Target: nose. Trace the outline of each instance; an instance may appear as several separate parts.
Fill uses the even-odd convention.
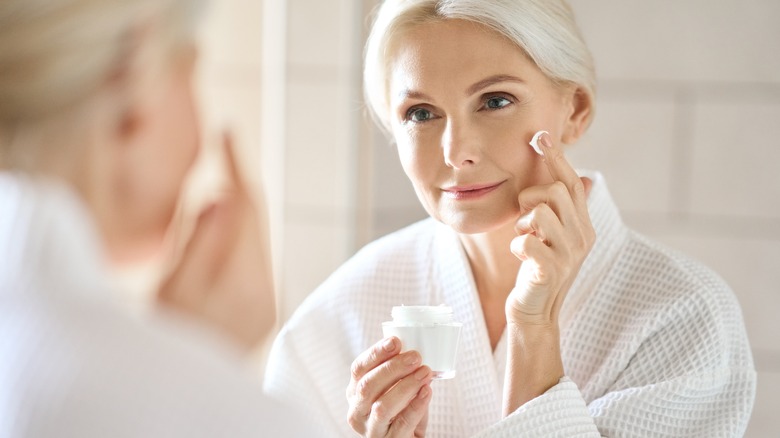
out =
[[[449,167],[460,169],[475,165],[479,162],[479,150],[477,137],[469,127],[461,123],[457,123],[451,120],[447,124],[445,131],[442,138],[442,147],[445,164]]]

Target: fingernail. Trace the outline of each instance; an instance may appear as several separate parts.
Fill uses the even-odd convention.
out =
[[[421,367],[421,368],[417,370],[414,374],[415,378],[419,381],[421,381],[425,379],[430,373],[430,369],[426,367]]]
[[[543,146],[547,148],[551,148],[553,145],[552,143],[550,134],[546,132],[544,132],[544,134],[540,136],[539,143]]]
[[[548,136],[544,136],[544,134],[548,134],[547,131],[538,131],[533,137],[530,143],[529,143],[533,148],[536,152],[538,154],[542,156],[544,155],[543,151],[542,150],[539,146],[540,139],[543,143],[543,138]],[[545,143],[545,146],[550,147],[546,145]]]
[[[417,365],[420,361],[420,357],[418,353],[414,352],[413,352],[408,355],[407,356],[404,361],[406,365]]]
[[[384,350],[388,352],[392,352],[395,348],[395,338],[391,338],[387,340],[386,340],[383,345]]]

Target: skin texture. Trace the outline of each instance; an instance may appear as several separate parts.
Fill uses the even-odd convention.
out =
[[[397,144],[400,161],[427,213],[457,231],[466,251],[474,276],[493,348],[507,329],[509,350],[504,403],[506,415],[556,384],[563,375],[559,344],[558,311],[595,239],[586,204],[590,181],[577,175],[564,157],[560,144],[574,143],[588,126],[591,104],[583,91],[573,84],[558,84],[547,78],[530,58],[512,42],[480,25],[462,20],[446,20],[417,25],[400,37],[394,47],[389,78],[389,94],[392,134]],[[380,342],[356,359],[347,393],[351,408],[349,421],[355,431],[368,436],[423,436],[428,404],[419,402],[424,382],[396,390],[395,382],[407,380],[416,370],[393,365],[402,355],[382,350]],[[540,157],[528,143],[538,130],[549,131],[539,139],[545,155]],[[374,419],[403,417],[403,426],[395,430],[393,424]],[[378,405],[394,407],[389,413],[365,408]],[[395,370],[373,373],[373,368]],[[419,418],[415,427],[405,424]]]

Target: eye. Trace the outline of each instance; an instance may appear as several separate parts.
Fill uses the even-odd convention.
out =
[[[485,102],[485,108],[489,110],[494,110],[503,108],[513,103],[512,101],[505,97],[499,96],[493,96],[488,98]]]
[[[434,117],[433,113],[429,110],[424,108],[411,108],[407,113],[405,120],[419,123],[420,122],[424,122],[433,119]]]

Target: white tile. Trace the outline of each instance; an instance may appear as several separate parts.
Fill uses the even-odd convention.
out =
[[[700,261],[718,273],[730,285],[740,303],[752,348],[768,350],[780,350],[780,319],[777,314],[780,307],[780,270],[777,265],[780,260],[780,240],[773,241],[735,238],[654,236],[660,241]],[[722,230],[726,235],[729,230]]]
[[[284,105],[280,105],[280,110],[286,107],[286,150],[285,195],[287,203],[315,206],[350,206],[355,196],[352,180],[356,160],[351,132],[356,129],[355,123],[357,106],[350,102],[348,89],[345,85],[336,83],[310,83],[290,82],[287,91],[287,99]]]
[[[362,18],[353,18],[358,2],[343,0],[289,0],[287,4],[288,38],[288,63],[298,65],[329,66],[347,66],[360,64],[360,45],[357,41],[360,37]]]
[[[700,105],[696,113],[691,175],[691,212],[698,214],[721,215],[744,217],[756,216],[780,218],[780,173],[777,168],[780,161],[780,104],[714,104]]]
[[[613,197],[621,209],[645,212],[667,212],[670,207],[672,161],[674,157],[673,150],[674,106],[672,102],[640,102],[611,100],[598,103],[593,124],[582,140],[569,148],[568,154],[575,168],[597,170],[604,174]]]
[[[778,415],[778,408],[780,405],[780,373],[758,373],[757,395],[751,419],[744,438],[759,438],[776,437],[780,436],[780,418]]]
[[[747,81],[780,82],[780,58],[777,54],[777,43],[780,39],[780,3],[775,0],[755,0],[748,2],[737,0],[687,0],[679,1],[665,0],[653,1],[631,0],[617,2],[609,0],[571,0],[572,4],[586,40],[594,54],[599,75],[603,78],[616,78],[666,80]]]
[[[351,255],[348,249],[348,229],[343,226],[322,225],[313,221],[309,223],[287,223],[285,227],[284,239],[283,276],[279,293],[280,306],[281,310],[280,322],[285,322],[301,302]]]
[[[262,2],[258,1],[238,0],[223,0],[218,2],[209,2],[201,31],[201,43],[200,47],[202,59],[221,65],[243,65],[260,66],[262,58]]]

